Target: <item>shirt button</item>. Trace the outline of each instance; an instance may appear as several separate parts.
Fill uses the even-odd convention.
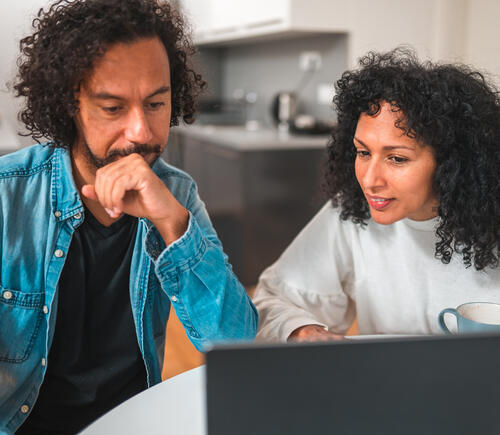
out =
[[[42,358],[41,363],[42,366],[46,366],[46,359],[44,358]]]
[[[61,212],[59,211],[55,211],[54,214],[55,217],[57,218],[61,217]]]
[[[178,300],[178,299],[174,294],[171,299],[173,302],[177,302]]]
[[[47,306],[45,304],[42,309],[44,314],[48,314],[49,310]]]
[[[21,407],[21,411],[23,414],[27,414],[28,413],[30,408],[29,407],[28,405],[22,405]]]
[[[4,299],[8,300],[12,298],[13,296],[12,292],[7,290],[8,291],[4,291],[2,295]]]
[[[81,213],[78,213],[74,215],[74,218],[78,220],[81,219],[82,216]]]
[[[54,254],[55,254],[56,257],[59,258],[63,257],[64,253],[62,250],[58,249],[57,249]]]

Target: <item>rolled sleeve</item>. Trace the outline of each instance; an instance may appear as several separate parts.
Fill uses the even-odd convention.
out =
[[[201,259],[206,249],[206,244],[199,226],[191,212],[189,212],[189,221],[187,230],[182,236],[167,247],[163,244],[164,249],[157,255],[154,262],[156,273],[160,281],[166,281],[173,273],[175,274],[177,269],[188,269],[194,267]],[[155,228],[151,235],[155,234],[161,239],[159,234]]]
[[[179,319],[183,324],[189,338],[196,348],[203,351],[209,345],[217,342],[243,340],[251,340],[255,337],[257,326],[257,312],[242,286],[234,275],[225,255],[219,243],[215,243],[205,235],[195,216],[190,211],[188,228],[180,238],[166,247],[158,232],[154,227],[149,228],[146,240],[146,249],[154,264],[155,272],[163,289],[169,297]]]

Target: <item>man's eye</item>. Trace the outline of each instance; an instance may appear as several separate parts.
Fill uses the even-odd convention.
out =
[[[106,106],[108,107],[103,107],[103,110],[108,113],[116,113],[120,110],[120,106]]]
[[[148,104],[148,107],[151,109],[158,109],[166,104],[163,102],[152,102]]]

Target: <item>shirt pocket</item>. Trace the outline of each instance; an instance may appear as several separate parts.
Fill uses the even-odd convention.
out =
[[[14,363],[20,363],[27,360],[32,350],[43,319],[43,309],[44,293],[27,293],[10,289],[6,289],[0,286],[0,361]]]

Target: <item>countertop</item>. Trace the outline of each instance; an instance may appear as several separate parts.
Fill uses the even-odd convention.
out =
[[[255,131],[251,131],[242,126],[226,126],[196,125],[184,126],[174,127],[171,132],[177,134],[212,143],[239,151],[291,150],[308,149],[321,149],[326,148],[330,135],[298,135],[290,133],[284,133],[272,128],[261,128]]]

